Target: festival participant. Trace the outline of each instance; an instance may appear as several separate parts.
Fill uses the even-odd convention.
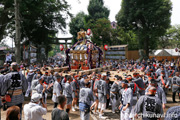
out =
[[[58,104],[57,108],[54,108],[51,114],[51,116],[52,120],[69,120],[69,118],[68,113],[64,111],[65,106],[67,101],[65,96],[63,95],[59,95],[61,96],[57,97],[57,99],[59,106]]]
[[[1,91],[3,90],[1,90],[3,85],[4,75],[1,75],[0,73],[0,91]],[[1,92],[0,93],[0,111],[2,106],[1,97]]]
[[[91,89],[90,90],[91,83],[87,78],[84,82],[85,84],[85,88],[82,88],[80,91],[79,98],[79,102],[80,116],[81,120],[89,120],[90,118],[90,111],[91,101],[94,101],[93,93]]]
[[[40,79],[44,78],[39,75],[41,74],[38,74],[36,78],[37,78],[37,79],[32,80],[31,85],[31,92],[32,94],[36,92],[35,89],[35,88],[39,83],[39,79]]]
[[[72,97],[73,98],[72,105],[72,111],[76,111],[75,108],[77,109],[77,105],[79,96],[79,91],[80,89],[79,84],[80,86],[78,79],[79,81],[79,76],[77,75],[75,75],[73,81],[71,82],[72,90],[73,90]]]
[[[169,84],[170,86],[170,81],[165,75],[165,71],[161,71],[161,76],[158,77],[158,81],[161,81],[157,84],[162,87],[166,95],[167,95]]]
[[[107,88],[107,96],[106,109],[110,108],[109,107],[110,99],[110,87],[111,89],[110,84],[110,79],[107,77],[105,81],[106,81],[107,86],[106,90]]]
[[[97,79],[95,81],[93,85],[93,89],[94,101],[95,101],[92,105],[90,109],[91,111],[93,107],[95,107],[94,112],[96,114],[97,114],[97,110],[99,102],[98,97],[98,88],[97,88],[99,80],[101,79],[101,73],[98,73],[97,75]]]
[[[180,120],[180,106],[172,106],[174,107],[170,107],[167,111],[165,117],[165,119],[163,120]]]
[[[28,88],[26,92],[25,97],[29,97],[29,95],[31,92],[31,83],[34,75],[34,71],[32,70],[31,69],[27,75],[28,87]]]
[[[133,73],[133,77],[132,81],[136,83],[138,88],[140,88],[138,90],[140,91],[138,91],[140,95],[141,96],[145,94],[145,85],[142,78],[140,76],[139,78],[139,73]]]
[[[156,92],[156,87],[151,87],[148,89],[148,93],[145,95],[140,97],[135,107],[136,118],[138,118],[138,114],[141,114],[142,116],[142,120],[157,120],[161,118],[161,115],[163,115],[163,111],[161,101],[158,97],[155,96]]]
[[[150,87],[152,87],[152,86],[156,88],[156,92],[155,96],[159,98],[161,101],[163,109],[165,109],[165,105],[167,102],[165,93],[163,89],[161,88],[163,87],[158,86],[158,82],[160,81],[153,79],[150,80],[150,84],[146,89],[146,95],[148,92]]]
[[[53,93],[52,100],[54,103],[54,108],[56,108],[58,104],[57,97],[60,97],[58,96],[62,95],[62,89],[61,80],[61,76],[58,74],[56,74],[55,78],[56,76],[56,80],[53,85]]]
[[[132,92],[131,88],[128,88],[128,81],[126,80],[122,80],[121,82],[122,88],[123,88],[121,92],[122,94],[121,105],[119,106],[120,112],[120,120],[130,120],[130,114],[132,107],[133,94],[133,90]]]
[[[72,103],[72,93],[73,91],[71,86],[72,78],[73,77],[69,76],[67,78],[67,82],[66,80],[65,86],[64,93],[67,99],[67,104],[66,111],[69,115],[71,109]]]
[[[42,76],[42,74],[39,68],[38,70],[37,68],[36,73],[35,75],[34,75],[32,80],[37,79],[38,74],[39,75]]]
[[[170,70],[168,70],[168,78],[173,78],[175,75],[176,71],[174,67],[175,66],[170,66]]]
[[[106,74],[102,74],[101,77],[102,78],[98,81],[97,90],[98,94],[98,98],[99,102],[98,107],[100,113],[99,114],[99,118],[101,119],[105,119],[105,117],[103,115],[104,110],[106,109],[107,97],[107,87],[106,78]]]
[[[134,112],[135,106],[137,102],[139,92],[138,94],[139,89],[138,91],[139,88],[138,88],[136,83],[132,81],[132,77],[133,76],[129,75],[128,76],[126,79],[128,82],[129,89],[130,87],[133,92],[133,97],[132,104],[132,108],[130,113],[130,117],[129,118],[133,120],[134,120]]]
[[[114,81],[111,87],[110,92],[110,97],[112,104],[112,113],[116,113],[114,112],[119,108],[117,108],[119,101],[120,96],[119,91],[119,84],[121,84],[122,77],[118,76],[116,77],[117,79],[117,81]]]
[[[80,88],[84,88],[85,87],[84,84],[84,80],[87,79],[87,75],[85,75],[87,74],[83,75],[82,79],[81,77],[79,84],[80,82]]]
[[[39,84],[36,86],[34,90],[38,93],[42,95],[43,101],[46,105],[47,98],[47,94],[50,87],[54,85],[52,84],[48,85],[48,87],[45,83],[44,85],[44,77],[42,76],[39,80]]]
[[[68,75],[64,75],[66,76],[62,79],[61,83],[63,90],[63,95],[65,95],[65,84],[67,81],[67,79]]]
[[[179,78],[180,72],[176,72],[175,75],[177,75],[173,77],[172,80],[172,91],[173,95],[172,93],[172,99],[175,104],[176,102],[175,98],[177,91],[178,93],[179,94],[180,92],[180,76]],[[179,95],[179,99],[180,99],[180,95]]]
[[[42,95],[37,93],[36,93],[32,95],[31,98],[31,102],[28,102],[30,103],[24,105],[24,114],[25,120],[43,120],[42,116],[45,115],[46,115],[47,111],[47,105],[45,104],[44,103],[42,99]],[[39,105],[39,101],[40,102],[42,106]]]
[[[20,112],[22,112],[22,104],[24,101],[24,97],[23,93],[26,92],[28,84],[26,79],[24,75],[18,72],[18,67],[17,63],[13,62],[11,65],[11,72],[5,75],[4,78],[3,84],[1,90],[1,95],[3,96],[2,99],[5,103],[6,101],[7,108],[16,105],[14,106],[18,106],[20,108]]]

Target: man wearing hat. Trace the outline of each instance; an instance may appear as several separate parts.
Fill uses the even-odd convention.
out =
[[[60,97],[58,96],[62,95],[62,89],[61,80],[61,76],[58,74],[56,74],[55,78],[56,76],[56,80],[53,86],[53,93],[52,100],[54,103],[54,108],[56,108],[58,104],[57,97]]]
[[[94,101],[93,93],[91,89],[90,90],[91,83],[87,78],[84,82],[85,84],[85,88],[83,88],[80,90],[79,99],[79,104],[80,114],[81,120],[88,120],[90,119],[90,115],[89,112],[90,114],[90,109],[91,101]]]
[[[141,114],[142,116],[142,120],[156,120],[160,119],[163,114],[163,111],[161,101],[159,98],[155,96],[156,92],[156,87],[151,86],[148,90],[148,93],[145,95],[140,97],[135,107],[136,118],[138,118],[138,114]]]
[[[151,79],[150,81],[150,85],[146,88],[145,93],[147,94],[150,88],[150,87],[154,86],[152,87],[156,87],[156,92],[155,96],[159,98],[161,101],[163,109],[165,109],[165,105],[167,102],[166,96],[164,90],[163,91],[162,87],[158,86],[158,83],[159,81],[155,79]]]
[[[77,75],[75,75],[73,81],[71,82],[72,90],[73,90],[72,97],[73,98],[72,105],[72,111],[75,111],[75,106],[77,109],[77,106],[79,95],[80,86],[79,88],[79,83],[78,79],[79,81],[79,76]]]
[[[47,111],[47,108],[46,103],[45,105],[42,99],[42,95],[37,93],[34,93],[31,97],[31,102],[29,104],[25,104],[24,107],[24,114],[25,120],[43,120],[42,116],[45,115],[46,115]],[[39,101],[42,105],[42,106],[39,105]]]
[[[119,107],[121,116],[120,114],[120,120],[129,120],[130,118],[130,114],[132,107],[133,93],[131,89],[131,88],[128,87],[128,81],[126,80],[122,80],[121,83],[121,85],[123,89],[121,91],[122,96],[121,101],[121,105]]]

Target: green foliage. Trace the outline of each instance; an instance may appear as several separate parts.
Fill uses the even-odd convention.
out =
[[[139,42],[139,47],[144,49],[146,51],[146,55],[149,56],[149,52],[154,49],[157,48],[157,42],[159,37],[164,35],[166,31],[170,26],[170,21],[172,6],[170,0],[123,0],[122,2],[121,9],[117,15],[116,14],[116,19],[118,23],[118,25],[124,29],[124,30],[129,31],[127,30],[132,30],[137,34]]]
[[[0,43],[3,38],[5,34],[6,36],[7,34],[7,32],[5,31],[9,25],[12,21],[12,20],[14,17],[14,4],[13,6],[14,0],[1,0],[0,3]]]
[[[158,44],[159,46],[157,47],[162,48],[171,48],[180,47],[179,44],[180,46],[180,25],[176,25],[174,26],[173,26],[167,30],[166,34],[163,36],[159,37]]]
[[[100,46],[101,45],[107,44],[111,44],[110,37],[111,29],[111,25],[109,20],[105,18],[100,18],[102,19],[95,20],[97,21],[91,20],[86,24],[86,28],[91,28],[91,29],[93,33],[92,41],[98,45]]]
[[[116,29],[112,29],[111,32],[111,45],[117,45],[128,44],[128,49],[131,50],[138,50],[139,46],[138,45],[137,35],[132,31],[127,31],[125,32],[122,28],[121,29],[118,25]]]
[[[21,31],[22,33],[21,38],[27,45],[30,42],[34,43],[37,46],[43,44],[45,45],[46,53],[47,55],[49,50],[51,50],[51,46],[52,40],[50,37],[55,37],[55,35],[58,31],[59,28],[63,31],[66,26],[66,19],[71,15],[69,12],[70,7],[67,3],[66,0],[20,0],[20,9],[21,27]],[[14,19],[14,0],[3,0],[0,4],[4,5],[4,10],[0,9],[0,22],[1,24],[1,20],[6,19],[7,16],[12,16],[10,20],[6,20],[7,24],[5,28],[2,30],[4,31],[8,29],[8,32],[14,36]]]
[[[79,29],[84,29],[85,31],[85,26],[84,28],[85,24],[85,20],[83,19],[85,19],[85,15],[84,12],[79,12],[81,13],[78,13],[75,17],[71,19],[71,20],[70,24],[69,22],[70,32],[73,36],[72,44],[74,44],[78,41],[77,38],[77,33],[81,30]]]
[[[110,11],[109,9],[104,6],[104,1],[102,0],[90,0],[89,2],[88,11],[89,14],[90,15],[86,16],[85,20],[86,18],[86,22],[87,22],[92,19],[96,21],[97,19],[104,18],[108,19]]]

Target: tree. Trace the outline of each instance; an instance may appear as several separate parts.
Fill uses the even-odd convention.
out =
[[[71,20],[70,24],[69,22],[70,32],[73,36],[72,44],[75,44],[77,41],[77,32],[81,31],[79,30],[81,29],[85,29],[85,13],[83,12],[79,12],[81,13],[78,13],[75,17],[71,19]]]
[[[88,11],[89,15],[86,16],[86,22],[87,22],[92,19],[96,21],[97,19],[104,18],[108,19],[110,11],[109,10],[109,9],[104,6],[104,1],[102,0],[90,0],[89,2]]]
[[[123,0],[121,5],[121,9],[116,16],[116,20],[117,20],[119,26],[123,28],[125,30],[133,30],[137,35],[139,40],[139,44],[140,48],[143,48],[146,52],[146,56],[149,56],[149,52],[157,47],[157,42],[159,37],[164,35],[166,31],[170,26],[170,21],[172,6],[172,2],[171,4],[170,0]]]
[[[179,47],[180,43],[179,40],[180,42],[180,25],[177,25],[173,26],[167,30],[166,34],[163,36],[159,37],[158,43],[159,47],[164,49],[165,48],[172,48]]]
[[[128,49],[131,50],[137,50],[139,46],[138,45],[137,36],[132,30],[128,31],[124,31],[121,27],[117,26],[116,29],[112,29],[111,32],[111,45],[117,45],[124,44],[128,44]]]
[[[93,34],[93,36],[92,41],[96,43],[98,44],[96,45],[101,45],[110,43],[110,39],[111,25],[109,19],[108,21],[109,12],[110,12],[104,5],[104,1],[102,0],[91,0],[89,1],[88,12],[89,13],[86,17],[85,15],[85,19],[86,23],[85,28],[88,29],[90,28],[92,30]]]
[[[58,31],[58,29],[64,30],[65,27],[66,29],[66,19],[71,15],[69,12],[70,7],[65,0],[42,0],[44,1],[36,0],[22,0],[20,6],[21,27],[21,33],[22,31],[21,39],[23,43],[28,44],[31,42],[35,44],[37,47],[41,47],[38,45],[44,45],[46,50],[46,55],[47,55],[49,50],[51,50],[51,46],[52,40],[51,38],[55,37],[55,35]],[[14,36],[14,24],[13,20],[14,18],[13,13],[14,15],[13,11],[9,11],[14,7],[13,4],[12,0],[4,0],[1,4],[5,6],[7,3],[10,7],[5,10],[9,12],[5,13],[8,15],[6,16],[12,16],[11,20],[7,21],[9,23],[6,25],[10,24],[9,27],[5,26],[7,27],[3,31],[8,30],[8,32]],[[1,15],[5,11],[0,11],[0,17],[3,19],[6,17]]]
[[[93,33],[92,41],[96,43],[98,45],[111,44],[110,37],[111,29],[111,25],[109,20],[105,18],[103,18],[99,19],[95,20],[97,21],[91,20],[86,24],[86,28],[91,28],[91,29]]]
[[[13,6],[14,0],[1,0],[0,3],[0,43],[1,41],[7,33],[6,34],[6,30],[8,26],[14,17],[14,4]]]

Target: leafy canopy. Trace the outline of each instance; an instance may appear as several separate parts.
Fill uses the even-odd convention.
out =
[[[116,20],[117,20],[119,26],[123,28],[125,30],[132,30],[136,33],[138,37],[139,43],[140,48],[142,48],[146,51],[146,55],[148,56],[150,51],[156,48],[158,42],[157,42],[159,37],[165,34],[167,28],[168,29],[170,26],[170,21],[172,6],[170,0],[123,0],[121,5],[121,9],[116,16]]]

